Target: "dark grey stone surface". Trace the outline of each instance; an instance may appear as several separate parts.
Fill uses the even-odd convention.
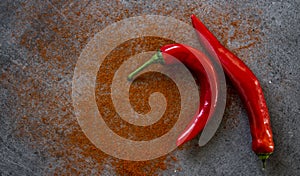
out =
[[[116,173],[110,158],[105,158],[100,162],[91,156],[85,155],[81,148],[65,139],[79,129],[73,112],[71,95],[72,77],[76,62],[82,49],[90,38],[109,24],[125,18],[145,14],[154,14],[171,16],[189,23],[189,14],[194,13],[200,17],[225,45],[243,59],[258,77],[262,85],[270,112],[276,150],[267,163],[267,168],[262,171],[260,162],[251,149],[251,137],[246,113],[237,94],[229,84],[228,105],[222,123],[215,136],[205,147],[200,148],[196,146],[197,139],[193,140],[181,150],[177,150],[171,153],[178,159],[172,166],[168,166],[165,170],[157,170],[158,175],[300,175],[300,109],[299,56],[300,21],[299,14],[300,4],[298,0],[292,1],[207,1],[196,3],[192,1],[167,1],[163,2],[149,1],[144,2],[140,1],[99,2],[89,1],[11,1],[1,0],[0,5],[0,146],[0,175],[35,175],[72,174],[81,173],[85,175],[99,174],[108,175]]]

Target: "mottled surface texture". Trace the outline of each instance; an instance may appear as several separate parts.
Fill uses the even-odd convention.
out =
[[[165,175],[300,175],[300,115],[299,50],[300,24],[299,13],[300,5],[299,1],[227,1],[223,0],[213,1],[162,1],[96,1],[92,0],[74,1],[47,0],[42,1],[16,1],[0,0],[0,159],[0,175],[35,175],[74,174],[91,175],[95,174],[112,175],[154,174]],[[193,12],[213,31],[223,44],[239,56],[253,71],[261,82],[270,112],[276,150],[267,163],[267,167],[263,172],[261,163],[251,149],[251,137],[246,112],[235,90],[229,85],[226,111],[222,123],[215,136],[205,147],[198,148],[196,139],[168,155],[153,161],[139,163],[124,161],[108,156],[93,146],[81,131],[73,111],[71,94],[73,73],[76,62],[83,48],[92,37],[108,25],[128,17],[149,14],[171,16],[190,24],[189,17]]]

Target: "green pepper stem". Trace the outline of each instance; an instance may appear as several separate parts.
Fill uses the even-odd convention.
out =
[[[266,160],[264,159],[262,159],[263,167],[264,170],[266,167]]]
[[[267,153],[269,154],[258,154],[258,156],[262,161],[263,165],[263,169],[265,169],[266,165],[266,161],[269,157],[271,154],[272,153]]]
[[[150,60],[149,60],[137,69],[128,75],[127,79],[130,81],[134,78],[133,77],[146,68],[150,65],[154,63],[164,63],[164,61],[161,53],[160,51],[158,52],[154,55],[152,56]]]

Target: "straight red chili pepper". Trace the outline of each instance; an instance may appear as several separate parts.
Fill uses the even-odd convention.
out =
[[[163,63],[167,65],[173,64],[179,61],[183,63],[192,73],[200,83],[201,88],[200,95],[200,102],[199,107],[196,113],[193,118],[184,131],[180,136],[176,144],[179,145],[186,141],[193,139],[205,126],[208,120],[213,114],[215,106],[218,96],[218,89],[219,85],[217,74],[215,69],[210,60],[206,55],[199,51],[189,46],[181,44],[169,44],[160,48],[160,51],[155,54],[150,60],[129,75],[128,78],[130,80],[139,72],[148,66],[153,63]]]
[[[274,150],[274,144],[273,140],[269,114],[268,110],[262,89],[258,80],[254,74],[240,59],[221,44],[217,39],[196,16],[192,15],[191,17],[193,25],[197,33],[200,40],[205,46],[207,50],[212,53],[216,53],[218,58],[220,61],[225,72],[232,82],[237,90],[243,101],[246,107],[248,114],[251,131],[252,139],[252,149],[259,157],[263,162],[265,168],[265,161]]]

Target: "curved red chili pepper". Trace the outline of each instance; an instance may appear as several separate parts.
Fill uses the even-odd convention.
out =
[[[230,79],[239,93],[246,107],[248,113],[250,126],[251,130],[252,140],[252,149],[259,157],[265,164],[265,161],[274,150],[274,145],[270,121],[270,118],[265,100],[262,89],[258,80],[251,70],[235,55],[222,45],[217,39],[196,16],[192,15],[191,17],[193,25],[196,31],[201,42],[205,45],[206,49],[213,53],[216,53],[221,63],[223,68]]]
[[[160,51],[156,54],[147,62],[127,77],[130,81],[133,77],[133,76],[149,65],[153,63],[158,62],[163,63],[169,65],[178,62],[178,60],[184,64],[192,73],[200,83],[201,87],[200,96],[200,102],[199,107],[196,113],[193,118],[184,131],[179,137],[176,143],[178,146],[185,142],[194,138],[205,126],[208,120],[213,114],[218,95],[218,90],[219,84],[216,71],[210,60],[206,55],[199,51],[189,46],[181,44],[169,44],[160,48]]]
[[[168,56],[176,57],[179,60],[195,75],[197,80],[199,80],[201,88],[200,95],[200,102],[198,110],[191,121],[179,137],[176,143],[178,147],[184,142],[193,139],[205,126],[209,118],[213,115],[215,104],[217,101],[217,95],[218,83],[216,71],[213,66],[209,58],[201,52],[191,47],[185,45],[179,44],[173,44],[169,45],[166,45],[160,48],[162,55],[166,64],[171,64],[174,60],[174,58]],[[209,75],[212,80],[212,85],[209,81]],[[214,104],[211,103],[214,102]]]

